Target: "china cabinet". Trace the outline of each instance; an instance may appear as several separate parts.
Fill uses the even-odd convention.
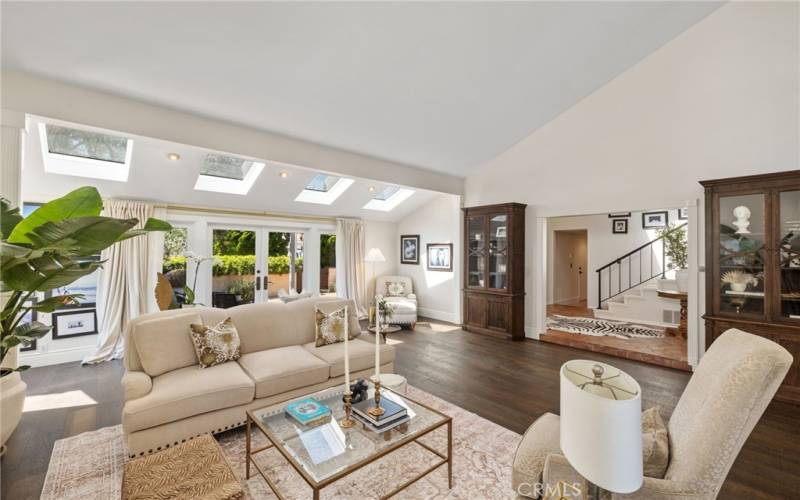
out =
[[[729,328],[737,328],[769,339],[785,347],[794,357],[795,361],[777,395],[778,399],[800,403],[800,170],[779,173],[705,181],[700,182],[705,187],[706,255],[706,347]]]
[[[518,340],[524,339],[524,244],[525,204],[508,203],[498,205],[464,208],[464,247],[463,329]]]

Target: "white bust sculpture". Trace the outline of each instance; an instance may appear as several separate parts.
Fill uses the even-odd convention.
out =
[[[750,224],[749,218],[750,220],[751,213],[749,209],[745,206],[738,206],[733,210],[733,214],[736,219],[732,224],[737,228],[736,234],[749,234],[750,232],[748,228]]]

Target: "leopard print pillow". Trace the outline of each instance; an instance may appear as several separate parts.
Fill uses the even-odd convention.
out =
[[[212,327],[200,324],[190,324],[190,333],[201,369],[239,359],[240,355],[240,341],[237,330],[231,319],[231,317]]]

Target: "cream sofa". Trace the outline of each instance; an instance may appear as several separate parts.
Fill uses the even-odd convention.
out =
[[[349,302],[349,329],[361,333],[353,302],[335,298],[310,298],[289,303],[246,304],[228,309],[196,308],[164,311],[141,316],[129,322],[125,332],[125,373],[122,379],[124,398],[122,422],[130,456],[149,454],[204,434],[215,433],[243,425],[246,410],[284,401],[339,384],[344,384],[343,343],[315,347],[315,306],[331,311]],[[199,367],[189,333],[189,324],[200,320],[207,325],[214,325],[228,317],[232,318],[242,342],[240,360],[203,369]],[[368,377],[374,373],[374,343],[356,338],[349,345],[351,377]],[[381,373],[392,373],[394,368],[394,348],[381,344]]]

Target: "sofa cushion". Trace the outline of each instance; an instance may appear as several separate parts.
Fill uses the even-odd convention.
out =
[[[237,330],[231,319],[228,318],[212,327],[206,325],[193,323],[190,326],[190,334],[193,341],[198,361],[201,369],[231,361],[237,360],[240,356],[240,341]]]
[[[402,297],[385,297],[385,299],[391,306],[393,310],[393,314],[416,314],[417,310],[417,302],[413,300]],[[389,321],[391,324],[391,319]]]
[[[512,468],[512,485],[515,491],[524,496],[535,497],[535,492],[526,493],[525,485],[534,485],[541,482],[542,475],[547,457],[552,453],[560,454],[560,420],[558,416],[551,413],[544,413],[527,430],[520,441],[514,456]]]
[[[330,368],[327,363],[316,357],[300,346],[287,346],[243,355],[238,361],[246,373],[255,382],[255,398],[262,398],[323,382],[329,378]]]
[[[226,310],[237,328],[240,341],[240,352],[243,354],[261,351],[274,348],[301,344],[311,339],[298,338],[296,325],[291,313],[286,304],[275,302],[266,303],[248,304],[237,306]]]
[[[151,319],[138,324],[133,333],[133,339],[144,371],[153,378],[171,371],[197,364],[197,358],[190,335],[190,324],[202,322],[201,318],[196,312],[179,315],[173,315],[162,318]]]
[[[344,343],[337,343],[316,347],[315,342],[304,344],[303,347],[315,356],[323,360],[330,365],[330,376],[331,378],[340,376],[344,374]],[[354,339],[348,342],[348,346],[350,362],[350,369],[351,373],[362,370],[368,369],[374,367],[374,344],[360,339]],[[393,361],[395,356],[395,352],[392,346],[385,344],[380,344],[380,361],[382,365]]]
[[[123,409],[123,426],[127,433],[179,420],[196,415],[220,409],[248,403],[253,400],[255,384],[236,362],[221,364],[204,369],[194,366],[174,370],[154,378],[152,388],[147,395],[127,402]]]

